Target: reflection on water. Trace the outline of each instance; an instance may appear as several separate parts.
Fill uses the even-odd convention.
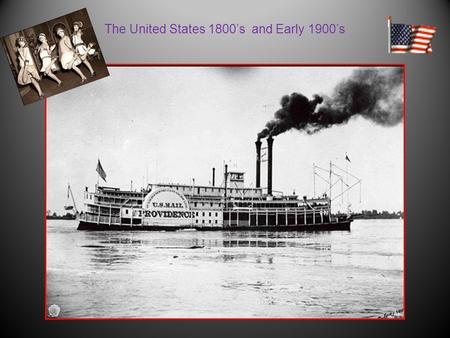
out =
[[[48,222],[48,302],[58,304],[64,317],[328,317],[361,317],[379,315],[402,308],[403,268],[403,229],[401,220],[361,220],[353,222],[352,231],[315,233],[293,232],[92,232],[76,231],[76,221],[53,220]]]
[[[251,240],[223,240],[223,247],[255,247],[262,248],[267,247],[272,248],[277,247],[308,248],[314,250],[330,250],[332,244],[328,243],[318,243],[316,242],[306,243],[287,241]]]

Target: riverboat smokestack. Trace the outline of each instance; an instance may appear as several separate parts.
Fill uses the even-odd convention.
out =
[[[268,180],[267,185],[268,195],[272,196],[272,166],[273,140],[274,140],[272,136],[271,135],[267,138],[268,152],[268,165],[267,178]]]
[[[215,169],[213,166],[212,171],[212,185],[214,188],[215,184]]]
[[[255,143],[256,147],[256,188],[260,188],[261,168],[261,147],[262,143],[259,138],[258,139]]]

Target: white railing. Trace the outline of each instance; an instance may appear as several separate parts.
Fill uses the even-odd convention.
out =
[[[121,219],[120,217],[110,216],[105,216],[88,214],[84,214],[80,215],[79,219],[86,222],[95,223],[107,224],[120,225],[121,223]]]
[[[261,209],[233,208],[231,208],[223,210],[223,212],[240,212],[245,213],[247,212],[251,214],[264,214],[268,213],[270,214],[277,213],[281,213],[283,214],[287,212],[288,213],[293,214],[291,213],[304,214],[320,214],[320,212],[324,213],[324,214],[328,212],[328,208],[309,210],[300,209],[292,208],[285,208],[275,209],[273,208]]]
[[[130,201],[122,202],[112,202],[114,203],[108,202],[99,201],[95,201],[87,204],[105,206],[114,208],[118,208],[122,206],[130,207],[134,207],[138,208],[142,207],[142,204],[133,204],[127,203]]]

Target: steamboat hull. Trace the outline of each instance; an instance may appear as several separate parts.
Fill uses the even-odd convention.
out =
[[[261,226],[191,226],[160,226],[138,225],[133,226],[127,225],[113,225],[93,223],[84,221],[80,221],[77,230],[98,231],[174,231],[185,230],[208,231],[270,231],[274,232],[297,231],[349,231],[352,220],[344,220],[330,223],[314,224],[304,225],[306,224],[296,225],[279,225],[273,226],[269,225]]]

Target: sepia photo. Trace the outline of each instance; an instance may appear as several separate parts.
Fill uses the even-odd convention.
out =
[[[63,92],[86,83],[89,83],[109,75],[105,62],[90,19],[86,9],[77,11],[3,37],[2,41],[10,67],[12,73],[17,84],[20,95],[24,104],[32,103],[44,98]]]

